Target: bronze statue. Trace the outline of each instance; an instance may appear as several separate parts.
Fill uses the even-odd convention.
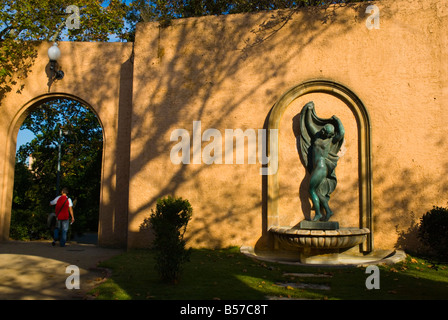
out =
[[[336,187],[337,181],[335,173],[335,169],[339,158],[337,155],[343,143],[345,131],[341,121],[334,115],[329,119],[321,119],[316,116],[313,102],[309,102],[303,108],[300,115],[300,150],[302,159],[307,170],[311,175],[309,189],[310,196],[314,207],[315,213],[313,221],[328,221],[333,214],[328,204],[330,196]],[[322,210],[321,205],[325,211],[325,218],[322,214]]]

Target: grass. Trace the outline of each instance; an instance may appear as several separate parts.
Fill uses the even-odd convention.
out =
[[[448,299],[448,265],[442,263],[436,267],[421,258],[408,256],[406,261],[393,265],[379,266],[380,274],[380,289],[367,289],[365,284],[368,275],[363,267],[328,267],[296,266],[264,262],[249,258],[240,253],[237,247],[217,250],[193,249],[190,261],[185,264],[180,281],[176,284],[168,284],[161,282],[155,269],[153,253],[149,250],[133,250],[101,263],[100,267],[112,268],[112,276],[90,292],[96,299],[104,300],[262,300],[269,296],[306,299],[370,300],[429,299]],[[295,286],[301,283],[327,285],[331,290],[301,289]],[[304,273],[325,274],[325,277],[306,278],[285,276],[284,273]]]

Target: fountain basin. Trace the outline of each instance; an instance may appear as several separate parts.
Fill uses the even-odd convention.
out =
[[[367,228],[342,228],[334,230],[310,230],[279,226],[274,226],[269,229],[269,232],[273,234],[278,244],[283,245],[287,247],[306,248],[330,250],[333,249],[348,249],[360,244],[365,241],[367,236],[371,231]]]

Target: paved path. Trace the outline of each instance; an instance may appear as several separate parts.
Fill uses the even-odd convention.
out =
[[[84,244],[73,242],[62,248],[57,245],[53,248],[50,241],[34,241],[28,242],[18,241],[0,242],[0,300],[61,300],[84,299],[88,298],[87,292],[103,280],[107,274],[106,270],[97,267],[98,263],[123,252],[125,250],[102,248],[92,244]],[[67,289],[65,284],[66,280],[71,274],[65,272],[68,265],[75,265],[79,267],[80,273],[80,289]]]

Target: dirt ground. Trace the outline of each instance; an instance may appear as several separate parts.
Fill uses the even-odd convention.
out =
[[[0,300],[72,300],[91,299],[92,297],[87,294],[92,288],[104,280],[108,275],[108,270],[96,267],[99,263],[125,251],[121,249],[100,248],[94,244],[73,242],[67,243],[67,247],[52,246],[50,241],[10,241],[0,243]],[[73,275],[70,270],[66,270],[68,265],[76,265],[79,269],[80,289],[67,289],[66,284],[67,278]]]

